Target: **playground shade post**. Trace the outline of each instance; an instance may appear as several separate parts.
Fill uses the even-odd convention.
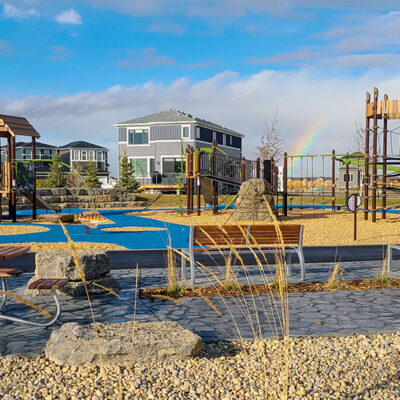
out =
[[[374,88],[373,116],[373,133],[372,156],[372,222],[376,222],[376,205],[377,183],[377,133],[378,127],[377,123],[378,120],[377,115],[378,93],[378,89]]]
[[[364,180],[364,220],[368,220],[369,196],[369,147],[370,131],[370,119],[368,115],[366,115],[365,141],[365,155]],[[366,94],[366,108],[368,110],[371,97],[370,93],[368,91]]]
[[[332,150],[332,183],[331,187],[332,199],[331,205],[332,209],[332,212],[335,212],[335,208],[336,192],[336,187],[335,168],[335,159],[336,161],[335,154],[335,150]]]
[[[388,131],[387,126],[388,118],[386,107],[385,108],[385,112],[383,115],[383,140],[382,159],[383,163],[382,168],[382,219],[386,219],[386,200],[387,196],[386,192],[387,180],[387,136]],[[384,105],[388,100],[388,95],[384,93]]]

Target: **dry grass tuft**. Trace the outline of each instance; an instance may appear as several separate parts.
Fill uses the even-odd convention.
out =
[[[327,284],[326,282],[326,287],[329,288],[333,288],[338,286],[338,278],[340,275],[342,281],[343,279],[343,275],[344,269],[337,263],[334,267],[330,275]]]

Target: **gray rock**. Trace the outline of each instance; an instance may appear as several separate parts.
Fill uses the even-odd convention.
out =
[[[93,279],[86,281],[86,285],[89,293],[89,295],[98,295],[110,293],[110,291],[117,293],[120,288],[117,280],[110,276],[105,276],[105,277]],[[70,281],[63,288],[56,291],[60,297],[86,297],[87,293],[86,294],[85,284],[81,281]],[[39,297],[52,296],[53,294],[51,290],[30,289],[25,289],[24,295],[28,297]],[[38,279],[35,275],[28,281],[27,288],[30,283]]]
[[[58,330],[53,331],[45,347],[45,353],[47,358],[59,365],[67,365],[76,366],[88,364],[102,365],[130,366],[133,362],[161,362],[188,359],[199,354],[203,346],[201,338],[192,332],[185,329],[175,322],[125,322],[110,324],[96,324],[80,325],[76,323],[66,323]]]
[[[67,251],[54,251],[50,252],[37,252],[35,256],[35,265],[36,263],[35,276],[37,279],[44,278],[65,278],[74,281],[80,281],[81,279],[79,272],[76,266],[71,252]],[[88,280],[102,277],[103,276],[110,272],[110,263],[108,255],[104,252],[100,251],[78,251],[78,257],[85,276]]]
[[[232,218],[233,221],[263,221],[272,222],[272,217],[268,209],[265,199],[267,200],[272,211],[275,211],[274,198],[272,191],[268,182],[262,179],[256,178],[245,181],[241,186],[236,204],[236,208]]]

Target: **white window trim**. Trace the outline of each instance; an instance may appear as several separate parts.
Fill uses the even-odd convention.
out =
[[[150,160],[153,159],[155,160],[155,157],[153,156],[128,156],[128,161],[134,160],[137,159],[146,159],[147,161],[147,174],[150,174]]]
[[[181,125],[181,138],[184,140],[189,140],[191,139],[190,130],[190,125]],[[189,135],[190,136],[186,137],[183,136],[184,128],[188,128]]]
[[[183,159],[184,162],[185,160],[185,156],[180,154],[178,155],[161,155],[160,158],[160,166],[161,172],[159,173],[163,174],[164,173],[163,168],[163,159],[166,158],[179,158]]]
[[[140,146],[143,147],[149,147],[151,142],[150,138],[151,130],[150,132],[150,127],[146,126],[141,126],[143,127],[137,126],[135,127],[131,127],[127,128],[127,135],[126,142],[125,142],[127,146],[132,147]],[[132,130],[145,130],[143,129],[148,130],[148,143],[146,144],[129,144],[129,131]],[[141,157],[144,158],[146,157]]]

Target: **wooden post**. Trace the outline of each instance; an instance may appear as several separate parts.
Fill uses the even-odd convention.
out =
[[[286,216],[287,216],[287,180],[288,176],[287,172],[288,168],[287,157],[287,152],[285,152],[284,155],[284,159],[283,178],[283,215]]]
[[[332,211],[334,214],[335,210],[335,204],[336,186],[335,167],[335,160],[336,162],[335,155],[335,150],[332,150],[332,183],[331,187],[332,199]]]
[[[10,216],[15,224],[16,220],[16,172],[15,157],[16,159],[15,150],[15,136],[11,136],[11,155],[10,172],[11,190],[11,194],[10,198],[11,198],[10,204],[11,206],[9,210],[9,211]]]
[[[245,182],[245,157],[242,157],[241,160],[241,183]]]
[[[212,185],[213,183],[213,214],[216,215],[218,214],[218,182],[217,182],[213,180]],[[212,145],[212,173],[213,175],[217,174],[216,167],[217,169],[216,162],[216,150],[217,144],[216,140],[213,140]]]
[[[377,111],[378,93],[378,89],[374,87],[374,92],[373,115],[373,133],[372,156],[372,222],[376,222],[376,206],[377,184],[377,132],[378,128],[377,123]]]
[[[201,214],[201,206],[200,187],[201,189],[200,182],[200,149],[196,149],[196,158],[195,156],[196,163],[196,167],[197,173],[196,171],[197,183],[196,191],[197,197],[197,215],[200,216]]]
[[[370,119],[368,116],[368,105],[370,102],[371,96],[368,91],[366,94],[366,117],[365,140],[365,156],[364,163],[365,161],[364,174],[364,188],[363,192],[364,200],[364,220],[368,220],[369,198],[369,153],[370,123]]]
[[[353,223],[354,227],[354,241],[358,240],[357,239],[357,211],[356,196],[353,198],[355,198],[354,205],[354,225]]]
[[[345,205],[347,206],[348,199],[349,195],[349,163],[348,154],[346,154],[346,164],[345,173],[346,177],[345,182]]]
[[[387,195],[386,191],[387,183],[387,134],[388,132],[387,127],[388,117],[386,105],[388,100],[388,96],[386,93],[384,96],[384,108],[385,106],[383,117],[383,143],[382,156],[383,160],[382,173],[382,219],[386,219],[386,203]]]
[[[261,165],[260,158],[259,156],[256,160],[256,177],[259,178],[260,178],[260,173]]]
[[[37,216],[37,209],[36,192],[37,188],[36,187],[36,162],[32,162],[33,172],[33,183],[32,204],[32,216],[33,220],[36,220]],[[35,137],[32,137],[32,152],[31,159],[35,160],[36,158],[36,141]]]
[[[275,193],[275,162],[273,157],[271,157],[270,160],[270,167],[271,171],[270,175],[271,175],[270,179],[272,192]]]
[[[186,149],[186,189],[187,207],[186,205],[187,211],[187,215],[191,214],[190,213],[189,202],[190,204],[190,168],[191,170],[190,161],[190,154],[188,146]]]

